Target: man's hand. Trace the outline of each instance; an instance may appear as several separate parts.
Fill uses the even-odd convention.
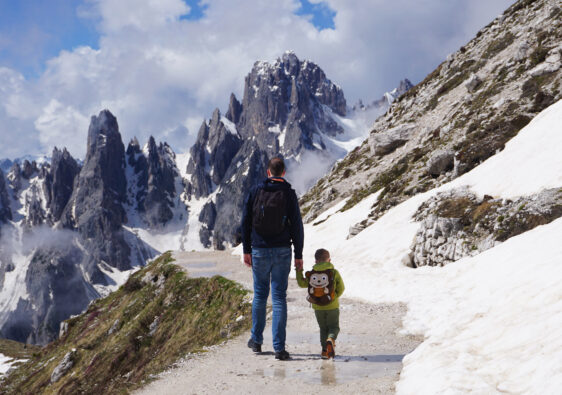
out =
[[[248,267],[252,267],[252,259],[251,254],[243,254],[243,258],[244,264]]]
[[[298,270],[303,270],[303,259],[295,259],[295,269]]]

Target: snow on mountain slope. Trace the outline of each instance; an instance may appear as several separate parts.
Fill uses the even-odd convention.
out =
[[[335,206],[314,223],[305,225],[305,267],[311,266],[315,249],[322,247],[329,249],[334,263],[346,281],[346,294],[375,302],[408,302],[409,311],[404,321],[404,331],[408,333],[423,333],[426,341],[404,360],[404,368],[397,389],[399,393],[412,394],[454,393],[472,391],[479,393],[556,393],[562,386],[562,336],[558,333],[562,322],[562,271],[559,264],[562,259],[562,220],[558,220],[513,238],[475,257],[462,259],[445,267],[427,267],[412,269],[403,265],[402,260],[407,255],[419,224],[411,219],[419,205],[438,192],[465,185],[478,194],[489,194],[507,198],[539,192],[543,188],[562,187],[562,158],[558,150],[562,143],[562,101],[558,101],[541,113],[497,154],[472,171],[437,189],[416,196],[397,206],[354,238],[347,240],[347,229],[358,219],[366,216],[376,196],[372,195],[348,211],[338,212]]]

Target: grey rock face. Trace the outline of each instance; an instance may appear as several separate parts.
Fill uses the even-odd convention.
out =
[[[227,114],[222,118],[219,109],[215,110],[209,122],[204,122],[199,131],[197,139],[190,152],[191,156],[187,169],[190,179],[186,186],[187,195],[201,200],[216,191],[214,203],[206,205],[201,217],[204,224],[199,235],[202,245],[223,249],[226,243],[236,243],[240,241],[240,220],[243,200],[248,191],[265,177],[268,159],[281,154],[287,159],[294,158],[306,150],[319,151],[327,149],[322,136],[334,136],[343,131],[333,114],[346,115],[346,102],[342,90],[330,81],[318,66],[308,61],[300,61],[294,53],[287,52],[273,64],[257,61],[245,81],[244,96],[241,104],[231,95]]]
[[[47,204],[51,213],[53,222],[58,221],[73,192],[74,182],[76,177],[80,171],[80,168],[75,160],[65,148],[62,151],[55,147],[52,154],[50,172],[46,175],[47,197]]]
[[[172,209],[174,205],[173,200],[176,194],[175,185],[175,179],[178,175],[175,166],[175,155],[167,143],[157,144],[151,135],[147,145],[147,157],[142,153],[137,140],[131,141],[127,149],[127,162],[133,169],[136,176],[136,184],[133,189],[130,184],[129,189],[136,191],[135,196],[131,197],[136,201],[136,208],[148,226],[152,228],[163,228],[173,217]]]
[[[86,244],[86,249],[92,253],[87,259],[86,269],[93,282],[105,283],[105,278],[96,266],[99,262],[103,261],[112,266],[122,270],[130,269],[130,248],[125,241],[121,225],[127,221],[123,205],[126,201],[125,154],[116,119],[108,110],[104,110],[97,116],[92,117],[88,133],[88,142],[86,159],[76,182],[74,191],[60,219],[65,228],[77,229]]]
[[[212,189],[212,185],[211,180],[206,168],[208,153],[207,147],[206,147],[209,136],[209,126],[204,121],[199,130],[197,140],[190,150],[191,156],[187,168],[187,173],[192,175],[191,180],[187,188],[189,195],[193,194],[197,200],[198,199],[211,193]]]
[[[528,72],[533,77],[537,77],[555,72],[562,67],[562,55],[561,53],[562,49],[562,45],[555,48],[551,49],[548,54],[544,62],[541,63]]]
[[[265,178],[265,171],[269,159],[266,153],[260,149],[255,141],[251,140],[245,142],[237,154],[232,161],[235,166],[231,166],[225,176],[226,182],[221,185],[221,193],[216,195],[217,216],[214,228],[214,247],[217,249],[224,249],[224,243],[229,243],[238,244],[241,240],[241,232],[240,227],[243,201],[247,193],[259,182]],[[241,166],[236,166],[239,162]],[[236,181],[230,182],[231,179]]]
[[[208,248],[212,245],[211,241],[212,233],[212,229],[214,229],[217,214],[215,205],[212,201],[208,201],[204,206],[199,215],[199,220],[203,225],[200,230],[200,240],[204,247]]]
[[[471,74],[469,78],[466,80],[465,85],[467,89],[468,92],[473,92],[480,86],[482,82],[480,78],[475,74]]]
[[[14,163],[10,169],[7,175],[8,182],[10,187],[13,191],[14,195],[18,193],[20,191],[22,183],[21,178],[22,180],[21,173],[22,173],[20,165],[18,163]]]
[[[7,185],[4,174],[0,169],[0,229],[1,227],[1,222],[5,222],[12,219],[12,215],[11,211]]]
[[[442,266],[468,256],[474,256],[510,238],[540,225],[548,223],[562,216],[562,192],[558,189],[549,189],[534,195],[520,198],[514,201],[497,199],[487,196],[481,199],[466,189],[457,189],[441,193],[425,202],[418,210],[414,218],[422,223],[412,244],[410,258],[406,264],[413,267],[426,266]]]
[[[38,172],[37,164],[35,161],[31,162],[27,161],[26,159],[23,163],[22,168],[22,177],[28,180],[32,177],[34,173]]]
[[[239,150],[242,144],[242,140],[238,134],[235,126],[226,119],[222,118],[219,110],[217,108],[208,124],[204,122],[200,128],[196,142],[190,151],[191,157],[187,169],[188,174],[191,174],[190,190],[197,199],[209,195],[213,190],[215,186],[221,184],[230,165],[232,160]]]
[[[445,151],[438,151],[433,154],[428,161],[428,172],[431,176],[436,177],[449,171],[453,169],[454,165],[454,159],[455,153],[451,150],[447,150]]]
[[[27,214],[23,221],[24,226],[30,228],[44,224],[47,217],[47,213],[45,211],[42,206],[42,198],[43,192],[40,187],[36,184],[32,184],[29,188],[26,196],[24,208]]]
[[[235,124],[236,124],[240,121],[239,120],[242,110],[242,106],[241,104],[237,99],[233,92],[230,97],[229,107],[227,112],[225,115],[226,118]]]
[[[346,103],[343,91],[329,80],[318,66],[308,61],[301,62],[294,53],[286,53],[273,64],[257,62],[245,81],[244,96],[240,121],[237,125],[240,135],[245,139],[255,136],[261,148],[267,152],[278,151],[275,142],[278,136],[268,128],[278,125],[279,133],[285,130],[282,153],[287,156],[296,155],[303,149],[315,149],[313,143],[319,128],[324,134],[333,136],[344,131],[324,109],[324,105],[338,115],[344,116],[346,112]]]
[[[72,349],[72,351],[68,352],[63,358],[60,363],[56,366],[52,373],[51,377],[50,382],[53,383],[57,382],[63,376],[74,366],[74,361],[77,355],[76,349]]]
[[[16,310],[10,313],[10,317],[1,328],[2,337],[35,344],[46,344],[56,338],[59,332],[59,323],[72,315],[81,313],[84,308],[97,293],[84,277],[79,265],[84,259],[82,251],[73,244],[73,237],[68,233],[50,234],[47,240],[43,240],[43,245],[37,249],[33,255],[25,279],[26,287],[29,297],[25,300],[21,299]]]
[[[402,124],[382,132],[373,132],[369,137],[368,141],[371,153],[377,156],[383,156],[392,152],[397,148],[405,144],[410,138],[416,127],[416,125],[412,123]]]

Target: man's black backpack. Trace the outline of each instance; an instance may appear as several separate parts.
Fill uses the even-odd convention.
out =
[[[269,191],[260,188],[257,192],[253,205],[252,224],[257,233],[263,236],[273,236],[278,235],[284,231],[287,223],[287,191],[283,189],[273,191]]]

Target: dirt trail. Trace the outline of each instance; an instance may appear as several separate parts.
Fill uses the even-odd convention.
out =
[[[246,394],[281,393],[285,394],[352,393],[388,394],[394,392],[394,383],[398,379],[403,356],[414,349],[419,343],[419,338],[398,335],[402,317],[406,310],[403,304],[371,304],[343,297],[341,301],[340,325],[341,331],[337,343],[335,361],[321,360],[318,329],[313,311],[305,299],[305,290],[297,287],[295,278],[289,278],[288,301],[287,349],[293,358],[289,361],[278,361],[274,359],[271,338],[270,316],[264,335],[263,353],[255,356],[246,345],[250,333],[231,339],[221,345],[212,347],[205,353],[187,356],[172,369],[164,373],[156,380],[140,390],[135,394],[212,394],[221,393]],[[174,256],[177,264],[185,268],[190,276],[196,277],[220,274],[242,284],[251,289],[251,271],[230,254],[218,252],[192,253],[176,252]],[[305,268],[310,264],[305,261]]]

